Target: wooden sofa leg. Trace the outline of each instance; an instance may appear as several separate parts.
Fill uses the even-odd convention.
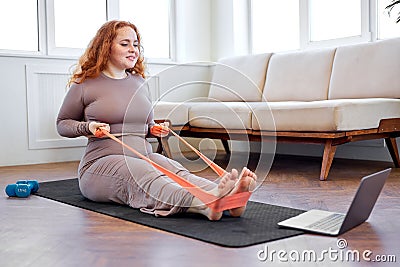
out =
[[[165,137],[161,138],[161,141],[165,155],[169,158],[172,158],[172,153],[170,149],[168,141],[169,139],[168,135],[167,137]]]
[[[156,152],[157,153],[161,154],[163,152],[163,148],[162,144],[161,139],[160,137],[156,137],[156,138],[158,142],[158,144]]]
[[[321,168],[320,179],[322,181],[327,179],[336,150],[337,147],[332,145],[332,139],[331,141],[330,139],[326,141],[324,149],[322,164]]]
[[[225,150],[226,153],[228,154],[232,153],[230,151],[229,145],[227,140],[223,139],[221,139],[221,141]]]
[[[170,149],[168,141],[169,137],[168,136],[166,137],[162,137],[164,138],[157,137],[158,142],[158,146],[156,152],[162,154],[160,153],[164,152],[165,156],[169,157],[167,158],[172,158],[172,154]]]
[[[385,141],[391,156],[393,161],[396,168],[399,168],[400,166],[400,162],[398,149],[396,141],[396,138],[385,138]]]

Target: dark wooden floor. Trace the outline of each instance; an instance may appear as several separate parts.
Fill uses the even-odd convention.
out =
[[[292,261],[284,263],[277,258],[260,261],[257,256],[258,252],[263,249],[289,252],[294,251],[301,253],[307,250],[314,250],[319,256],[323,250],[356,251],[361,255],[360,262],[341,260],[330,259],[327,253],[323,262],[306,262],[294,266],[397,266],[400,261],[400,236],[399,232],[400,214],[400,169],[393,169],[391,174],[371,215],[367,222],[339,237],[330,237],[308,234],[264,244],[238,249],[226,248],[213,245],[106,216],[35,196],[24,199],[7,198],[3,189],[0,198],[0,266],[266,266],[295,265]],[[305,157],[277,156],[273,164],[272,169],[260,188],[253,195],[251,200],[302,209],[317,208],[342,212],[346,212],[362,176],[393,166],[391,163],[335,159],[328,181],[319,182],[320,159]],[[20,179],[32,178],[45,181],[72,178],[77,176],[77,162],[60,163],[0,168],[0,184],[1,188]],[[368,257],[373,259],[380,254],[390,260],[392,254],[396,257],[397,263],[369,263],[362,259],[362,254],[367,249],[373,253]],[[338,239],[345,239],[348,245],[345,250],[340,250],[337,245]],[[201,171],[203,176],[213,177],[209,170]]]

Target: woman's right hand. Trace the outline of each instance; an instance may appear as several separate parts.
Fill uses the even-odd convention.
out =
[[[97,122],[93,121],[89,123],[89,129],[91,133],[97,137],[102,137],[105,135],[103,134],[99,136],[98,132],[96,135],[96,132],[100,127],[105,129],[106,131],[110,132],[110,128],[109,124],[105,123]]]
[[[169,132],[169,124],[168,122],[164,122],[162,123],[153,125],[150,129],[150,133],[155,136],[158,137],[163,137],[168,136]]]

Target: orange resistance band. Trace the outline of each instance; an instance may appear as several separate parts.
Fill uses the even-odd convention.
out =
[[[170,129],[168,130],[181,141],[194,151],[197,155],[201,158],[209,165],[211,169],[213,169],[215,173],[219,175],[219,177],[220,177],[224,176],[227,172],[222,168],[216,164],[191,145],[185,140],[180,136]]]
[[[220,197],[215,196],[211,194],[174,173],[151,160],[133,148],[127,145],[104,129],[100,128],[96,131],[96,136],[100,136],[105,135],[113,140],[117,142],[135,154],[142,159],[146,161],[184,188],[194,196],[201,200],[201,201],[211,209],[216,212],[221,212],[225,210],[241,207],[244,207],[251,195],[251,192],[242,192],[231,195]],[[203,157],[206,158],[203,154]],[[239,178],[241,178],[242,174]]]

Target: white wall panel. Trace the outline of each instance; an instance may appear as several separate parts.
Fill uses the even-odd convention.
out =
[[[26,90],[27,98],[28,124],[28,129],[29,149],[59,148],[64,147],[73,147],[86,145],[86,138],[76,138],[72,139],[59,136],[56,129],[56,118],[66,92],[68,90],[67,83],[69,76],[67,67],[59,65],[40,65],[26,64],[26,74],[27,86]]]

